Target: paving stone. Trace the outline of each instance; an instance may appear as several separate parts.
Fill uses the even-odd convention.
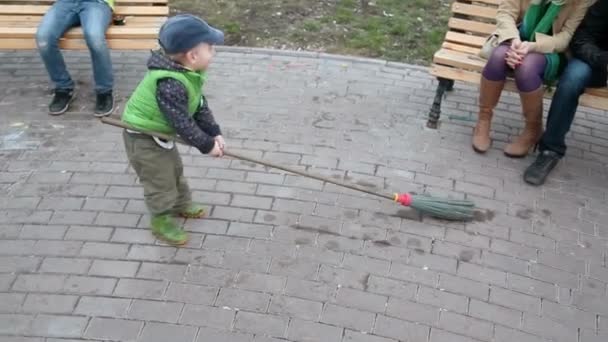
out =
[[[127,315],[131,319],[146,321],[152,321],[172,323],[177,323],[179,317],[183,307],[182,303],[163,302],[143,300],[134,300]]]
[[[110,295],[113,291],[117,283],[117,279],[96,277],[70,276],[66,280],[64,286],[64,291],[68,293],[97,295]]]
[[[425,287],[420,287],[417,300],[418,302],[431,305],[436,306],[442,309],[453,311],[461,313],[466,313],[468,306],[468,298],[464,296],[458,295],[443,291],[431,288]]]
[[[535,315],[524,315],[523,330],[539,336],[557,341],[572,341],[577,339],[578,331],[575,329],[568,327],[544,317],[540,317]]]
[[[117,259],[124,258],[127,254],[129,249],[129,245],[125,244],[102,243],[98,242],[86,242],[83,246],[80,254],[87,257],[106,258],[110,258]]]
[[[336,296],[336,303],[346,307],[350,307],[362,310],[380,313],[383,313],[386,309],[388,298],[383,296],[364,292],[347,288],[340,288]]]
[[[343,329],[336,326],[295,319],[290,324],[287,338],[290,340],[306,342],[314,342],[337,341],[341,339],[343,333]]]
[[[173,301],[185,303],[200,304],[210,305],[214,303],[219,291],[217,288],[181,283],[171,283],[166,293],[166,299]]]
[[[104,227],[71,226],[67,231],[65,236],[65,240],[90,241],[108,241],[113,233],[113,228]]]
[[[127,258],[133,260],[151,261],[158,262],[167,262],[172,260],[176,253],[176,248],[170,247],[152,246],[132,245],[128,253]]]
[[[47,225],[43,226],[33,225],[24,225],[21,230],[19,237],[22,239],[30,239],[53,240],[62,239],[65,234],[67,230],[67,226],[51,226]]]
[[[151,280],[120,279],[114,291],[114,295],[122,297],[153,299],[158,299],[162,297],[168,284],[165,281]]]
[[[180,281],[183,279],[187,269],[186,265],[163,264],[143,262],[137,273],[138,278],[154,279],[165,280]]]
[[[532,313],[539,313],[540,307],[540,298],[535,297],[504,289],[496,287],[492,287],[490,291],[490,302],[496,304],[517,310]]]
[[[368,334],[366,333],[364,334],[359,332],[355,332],[350,330],[346,330],[345,335],[343,341],[358,342],[395,342],[396,340],[386,338]]]
[[[388,316],[405,320],[412,322],[417,322],[428,325],[436,325],[439,319],[439,309],[425,304],[421,304],[394,298],[389,298],[388,304],[386,312]]]
[[[397,263],[392,263],[390,273],[389,275],[390,277],[399,279],[414,283],[418,283],[434,287],[437,283],[438,279],[438,274],[432,271],[421,268],[414,267],[401,264]]]
[[[269,313],[287,317],[294,317],[306,320],[315,321],[319,320],[323,305],[321,302],[316,302],[293,297],[281,296],[277,296],[272,298],[269,309]]]
[[[23,303],[25,299],[25,294],[13,293],[0,293],[0,313],[16,313],[20,311]]]
[[[74,311],[75,314],[88,316],[103,317],[124,318],[131,303],[131,299],[96,297],[81,297]]]
[[[457,333],[461,335],[468,336],[481,340],[489,341],[493,334],[493,326],[491,323],[452,312],[442,312],[439,323],[439,327],[445,330]]]
[[[502,325],[495,325],[495,332],[494,337],[497,342],[508,342],[512,341],[533,342],[542,342],[547,341],[539,336],[526,333],[522,331],[501,326]]]
[[[66,279],[66,275],[50,275],[28,274],[20,274],[13,284],[12,289],[16,291],[27,292],[60,292],[63,288]]]
[[[370,331],[372,327],[375,317],[373,313],[355,309],[351,309],[331,304],[327,304],[321,316],[321,322],[338,326],[342,326],[346,328],[357,329],[364,331]]]
[[[186,274],[185,279],[188,282],[201,285],[224,287],[228,286],[232,284],[235,278],[237,273],[235,271],[216,268],[204,266],[190,266]]]
[[[370,275],[366,282],[367,288],[364,287],[364,290],[369,292],[374,293],[390,296],[392,296],[403,299],[413,299],[416,294],[418,288],[418,284],[415,284],[397,280]]]
[[[327,301],[335,290],[335,288],[325,283],[305,280],[294,277],[289,277],[285,289],[285,294],[295,297],[307,299],[320,302]]]
[[[129,277],[134,277],[138,270],[140,266],[140,262],[123,261],[101,260],[94,260],[89,272],[90,275],[99,276],[118,277],[116,278]]]
[[[32,335],[36,336],[57,337],[67,337],[65,338],[81,337],[88,322],[88,318],[84,317],[64,316],[38,315],[32,322],[30,330]]]
[[[152,235],[150,231],[146,229],[132,229],[116,228],[112,236],[111,241],[120,243],[147,244],[154,244],[156,238]]]
[[[93,318],[86,332],[85,337],[91,339],[111,340],[128,341],[135,341],[144,323],[142,322],[118,319],[100,318]]]
[[[374,331],[376,335],[384,336],[406,342],[427,341],[430,331],[430,327],[420,324],[416,324],[381,315],[378,315]]]
[[[225,306],[236,309],[260,312],[266,312],[270,301],[271,295],[244,290],[223,288],[221,289],[216,302],[216,305],[221,306]]]
[[[0,314],[0,333],[3,335],[22,335],[27,333],[28,329],[32,322],[34,316],[19,314],[14,314]]]
[[[76,305],[78,298],[77,296],[61,295],[29,294],[23,304],[23,311],[31,313],[67,314],[71,313]]]
[[[235,329],[241,331],[258,334],[264,334],[277,337],[284,337],[288,324],[290,318],[266,314],[239,311],[235,321]]]
[[[228,308],[224,308],[208,306],[186,304],[183,313],[180,319],[180,323],[184,324],[195,325],[203,327],[207,327],[218,328],[224,330],[230,330],[236,314],[236,311]]]
[[[451,333],[444,330],[433,328],[430,334],[430,342],[473,342],[480,341],[469,337],[464,336]]]
[[[269,275],[265,274],[255,273],[244,271],[246,272],[240,272],[235,282],[234,281],[234,286],[238,288],[248,290],[265,292],[272,293],[280,293],[285,287],[286,281],[286,277],[282,276]]]
[[[0,256],[0,272],[7,273],[16,273],[33,272],[37,269],[41,259],[37,257],[5,256]]]

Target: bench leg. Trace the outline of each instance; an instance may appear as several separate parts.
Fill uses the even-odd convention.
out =
[[[454,81],[452,80],[442,78],[438,78],[439,83],[436,90],[436,94],[432,105],[430,110],[429,117],[427,123],[427,127],[433,129],[437,128],[441,112],[441,105],[445,92],[453,90]]]
[[[453,80],[448,80],[448,85],[446,89],[446,91],[450,92],[453,91],[455,81]]]

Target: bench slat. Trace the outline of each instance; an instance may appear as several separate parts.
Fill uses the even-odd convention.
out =
[[[166,6],[117,6],[114,11],[120,15],[156,16],[167,16],[169,13],[169,8]],[[43,15],[51,7],[46,5],[0,5],[0,13],[7,14],[37,15]]]
[[[42,18],[41,16],[0,16],[0,27],[8,28],[17,27],[22,27],[20,28],[29,27],[38,27]],[[126,23],[123,27],[159,27],[166,21],[167,17],[135,17],[131,16],[126,19]]]
[[[447,41],[469,46],[481,48],[487,39],[487,37],[476,36],[468,34],[464,34],[450,31],[446,33],[445,41]]]
[[[497,7],[499,7],[498,6],[502,0],[456,0],[457,2],[461,2],[466,4],[475,3],[481,3],[489,5],[493,5]]]
[[[484,18],[489,19],[495,19],[497,12],[497,8],[493,7],[485,6],[481,6],[471,5],[455,2],[452,6],[452,12],[454,13],[476,17]]]
[[[446,42],[445,41],[442,45],[442,49],[453,50],[459,52],[467,53],[468,54],[477,56],[480,51],[480,49],[479,48],[462,45],[454,43]]]
[[[138,27],[116,26],[111,26],[106,33],[106,37],[109,39],[117,38],[122,39],[156,39],[158,35],[159,27]],[[32,27],[6,27],[0,26],[0,38],[19,38],[30,39],[36,36],[35,35],[38,28]],[[83,38],[84,36],[82,29],[78,27],[69,30],[64,36],[66,38]]]
[[[467,70],[472,70],[480,72],[486,64],[486,60],[485,60],[480,57],[473,55],[445,49],[441,49],[435,53],[433,61],[437,64],[451,66]]]
[[[167,4],[169,0],[117,0],[116,3],[124,6],[126,4]],[[50,4],[56,2],[56,0],[0,0],[0,4],[9,3],[13,3],[17,4],[22,3],[31,3]]]
[[[110,49],[119,50],[146,50],[155,49],[158,47],[158,43],[157,39],[109,39],[107,42]],[[0,38],[0,49],[18,50],[31,49],[36,49],[36,43],[34,38],[28,39]],[[80,39],[62,39],[59,44],[62,49],[71,50],[86,50],[87,46],[85,41]]]
[[[484,23],[476,21],[457,18],[451,17],[448,22],[448,27],[451,29],[458,30],[480,34],[487,36],[491,35],[495,31],[496,27],[495,25],[491,24]]]

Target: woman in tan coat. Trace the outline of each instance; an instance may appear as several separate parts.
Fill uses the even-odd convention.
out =
[[[564,54],[575,31],[582,20],[588,8],[594,0],[502,0],[496,17],[497,27],[495,34],[499,38],[500,45],[494,49],[482,73],[479,102],[479,114],[473,137],[473,149],[479,153],[485,153],[491,146],[490,129],[493,111],[498,102],[508,74],[513,73],[520,96],[525,123],[524,131],[504,148],[506,156],[515,157],[524,157],[537,142],[542,134],[543,83],[553,83],[567,62]]]

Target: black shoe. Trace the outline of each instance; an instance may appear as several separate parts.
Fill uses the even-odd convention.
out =
[[[75,96],[74,90],[55,90],[55,93],[51,103],[49,105],[49,115],[60,115],[66,112],[69,108],[69,107]]]
[[[112,92],[107,92],[109,93],[97,94],[95,110],[95,117],[103,117],[112,114],[114,107],[114,101],[113,97]]]
[[[524,178],[525,182],[529,184],[538,186],[543,184],[550,173],[558,163],[562,156],[552,151],[546,150],[539,153],[537,158],[526,170],[524,174]]]

